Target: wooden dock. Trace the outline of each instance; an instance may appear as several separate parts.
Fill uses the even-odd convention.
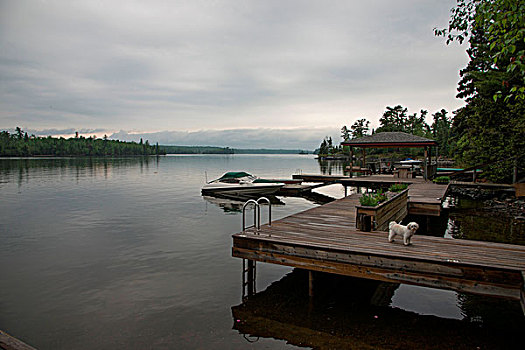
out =
[[[514,299],[520,300],[525,313],[525,246],[513,245],[416,235],[412,240],[413,246],[404,246],[399,238],[393,243],[387,242],[387,232],[361,232],[356,229],[356,211],[359,195],[355,194],[344,198],[273,222],[271,226],[265,225],[258,230],[252,228],[240,233],[233,235],[232,255],[239,258],[300,268],[312,271],[318,271],[390,282],[411,284]]]
[[[335,183],[342,179],[350,179],[350,177],[349,176],[339,175],[332,175],[312,174],[293,174],[292,177],[293,179],[302,180],[305,182],[312,182],[331,183]]]
[[[0,331],[0,349],[5,350],[37,350],[18,339],[1,330]]]
[[[340,177],[335,181],[336,176],[328,176],[326,181],[340,183],[345,187],[345,193],[347,187],[379,189],[386,189],[392,185],[401,183],[409,185],[409,197],[408,214],[431,216],[441,216],[442,203],[449,185],[435,184],[420,177],[414,178],[395,178],[391,175],[371,175],[373,176],[355,177]],[[316,179],[321,182],[324,175],[302,175],[308,178]]]

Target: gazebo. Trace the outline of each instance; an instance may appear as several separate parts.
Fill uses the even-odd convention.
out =
[[[366,148],[424,148],[424,178],[426,179],[435,174],[438,166],[432,166],[432,147],[437,147],[438,145],[436,141],[422,137],[402,132],[380,132],[374,134],[350,140],[346,140],[341,143],[341,145],[350,147],[350,158],[353,159],[353,148],[356,147],[361,148],[363,153],[363,165],[366,165]]]

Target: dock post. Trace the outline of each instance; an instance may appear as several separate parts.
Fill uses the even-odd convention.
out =
[[[518,160],[517,156],[514,160],[513,169],[512,183],[515,184],[517,183],[518,175]]]
[[[242,298],[243,302],[251,296],[255,295],[256,289],[256,261],[248,259],[243,259],[242,283]]]
[[[525,315],[525,271],[521,271],[521,284],[520,297],[521,311],[523,311],[523,315]]]
[[[351,178],[353,177],[352,173],[353,163],[353,150],[351,146],[350,147],[350,168],[349,177]]]
[[[314,280],[313,271],[309,270],[308,273],[308,289],[309,297],[313,297],[314,295]]]
[[[253,260],[248,260],[247,263],[247,277],[248,281],[247,282],[248,292],[248,296],[253,296],[255,293],[255,286],[256,282],[255,277],[256,279],[255,272],[255,261]]]

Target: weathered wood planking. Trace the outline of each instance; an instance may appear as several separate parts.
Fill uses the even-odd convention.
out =
[[[441,204],[448,188],[447,185],[434,184],[433,182],[424,180],[423,178],[416,178],[398,179],[394,178],[390,175],[375,175],[365,178],[348,178],[340,179],[338,182],[345,186],[376,188],[387,188],[393,184],[402,183],[409,185],[408,214],[434,216],[439,216],[441,212]]]
[[[252,230],[233,235],[232,256],[312,270],[372,279],[389,282],[412,284],[510,298],[518,300],[525,299],[524,285],[525,257],[525,247],[513,245],[485,242],[451,239],[416,235],[413,239],[413,246],[406,247],[400,242],[388,243],[386,232],[363,232],[355,230],[355,207],[358,203],[358,195],[353,195],[325,205],[302,212],[274,222],[271,226],[264,226],[257,232]]]
[[[409,185],[409,191],[408,210],[409,214],[433,216],[440,216],[441,212],[441,204],[448,189],[448,185],[435,184],[431,182],[420,182]]]
[[[350,178],[349,176],[341,175],[333,175],[311,174],[293,174],[291,179],[300,179],[306,182],[314,182],[333,183],[338,181],[339,180],[343,179]]]
[[[18,339],[13,337],[7,333],[0,330],[0,349],[9,350],[37,350]]]

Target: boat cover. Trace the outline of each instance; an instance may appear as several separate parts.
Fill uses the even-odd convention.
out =
[[[251,174],[244,172],[228,172],[224,174],[220,179],[231,179],[244,177],[248,176],[252,176]]]

